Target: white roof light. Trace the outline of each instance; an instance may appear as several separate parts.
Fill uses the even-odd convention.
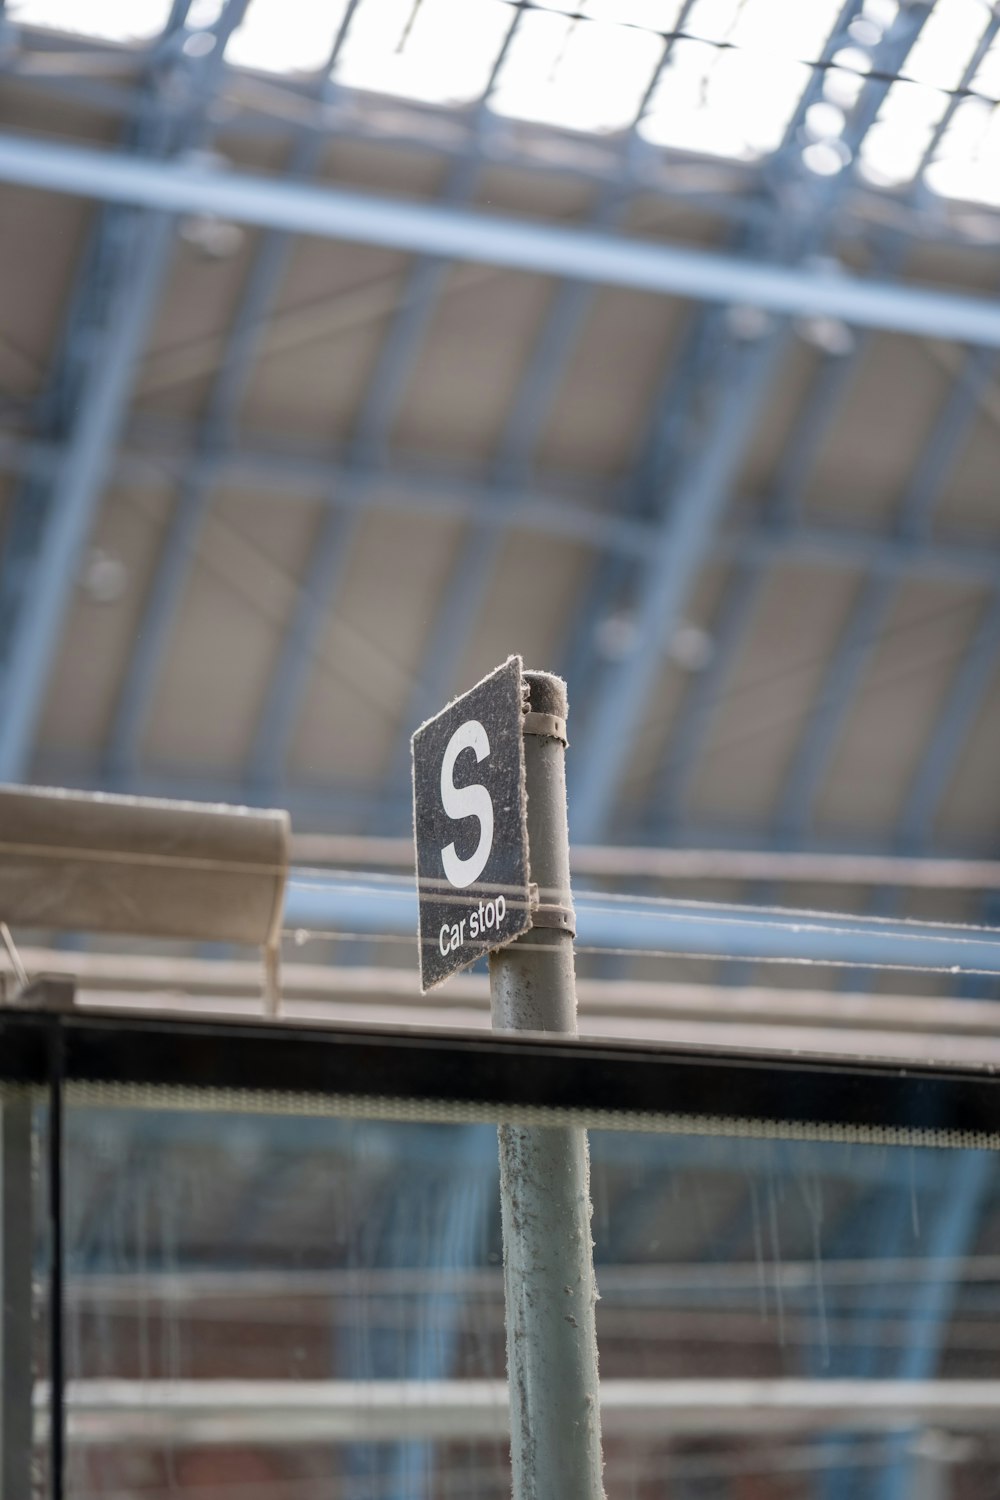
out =
[[[979,0],[938,0],[909,53],[902,70],[907,78],[941,89],[953,89],[958,87],[989,20],[989,9]]]
[[[499,78],[492,105],[497,112],[584,131],[606,131],[626,128],[634,119],[663,50],[658,36],[646,30],[612,25],[602,21],[577,21],[556,12],[525,12]]]
[[[803,162],[810,171],[821,176],[833,176],[840,172],[850,160],[850,154],[842,142],[818,141],[806,147],[802,154]]]
[[[413,0],[366,0],[355,12],[336,71],[337,82],[353,87],[376,90],[434,103],[465,104],[482,96],[514,15],[504,0],[426,0],[415,10]]]
[[[315,0],[251,0],[242,25],[233,32],[225,55],[230,63],[260,71],[283,73],[294,72],[315,72],[322,68],[330,54],[335,33],[345,10],[346,0],[337,0],[331,4],[317,4]]]
[[[171,0],[8,0],[7,10],[11,19],[26,26],[34,26],[97,39],[126,43],[146,41],[160,33],[168,20]]]
[[[649,142],[685,152],[748,160],[760,159],[781,145],[842,8],[842,0],[696,0],[685,17],[683,38],[675,38],[682,0],[533,0],[523,9],[511,0],[360,0],[352,16],[334,74],[338,84],[443,105],[469,105],[483,98],[496,72],[488,107],[498,114],[588,133],[625,131],[636,125]],[[1000,198],[1000,112],[976,97],[955,104],[951,94],[964,83],[993,12],[985,0],[937,0],[901,69],[908,81],[892,84],[858,152],[858,171],[870,184],[888,187],[910,183],[934,150],[925,181],[935,192],[992,205]],[[242,23],[228,42],[226,60],[230,65],[277,74],[318,74],[326,66],[347,10],[347,0],[250,0]],[[842,138],[873,62],[873,53],[899,14],[898,0],[864,0],[844,45],[823,72],[819,96],[808,110],[801,143],[806,170],[832,176],[851,160]],[[171,0],[8,0],[8,13],[15,22],[126,45],[153,40],[168,22]],[[188,55],[202,55],[223,9],[223,0],[192,0],[186,24]],[[993,44],[972,82],[973,94],[1000,100],[1000,44]]]
[[[846,121],[844,111],[831,102],[821,101],[813,105],[806,111],[805,122],[807,132],[814,139],[819,140],[835,138],[843,132]]]

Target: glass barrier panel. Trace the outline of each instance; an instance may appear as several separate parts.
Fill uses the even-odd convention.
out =
[[[396,1101],[380,1117],[345,1099],[261,1099],[190,1090],[70,1087],[66,1115],[66,1341],[70,1500],[500,1500],[509,1494],[502,1262],[496,1124],[469,1114],[430,1120],[427,1104]],[[843,1130],[808,1140],[707,1120],[703,1128],[592,1129],[590,1139],[606,1479],[609,1500],[836,1500],[838,1496],[984,1500],[995,1494],[1000,1441],[1000,1205],[994,1152],[950,1146],[896,1145]]]

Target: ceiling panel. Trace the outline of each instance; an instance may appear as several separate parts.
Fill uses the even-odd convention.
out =
[[[887,624],[873,650],[869,666],[853,706],[819,803],[819,826],[878,836],[890,832],[902,807],[908,788],[944,704],[948,686],[961,662],[984,603],[985,591],[967,586],[912,581],[900,590]]]
[[[213,498],[167,646],[153,699],[143,750],[151,762],[240,776],[256,728],[272,666],[298,591],[299,582],[316,527],[319,507],[300,502],[289,504],[259,496],[223,493]]]

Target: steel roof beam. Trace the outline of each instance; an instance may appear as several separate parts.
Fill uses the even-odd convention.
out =
[[[636,585],[633,644],[618,665],[606,672],[602,690],[591,707],[589,731],[577,762],[574,833],[592,839],[604,832],[618,805],[622,783],[633,752],[632,739],[648,716],[649,700],[659,680],[669,639],[707,554],[711,538],[721,518],[789,337],[787,322],[765,330],[755,347],[739,347],[725,329],[705,384],[705,397],[717,408],[700,443],[691,441],[686,424],[673,474],[653,445],[652,486],[662,495],[665,488],[672,493],[658,539]],[[792,222],[778,215],[767,237],[771,254],[787,259],[816,252],[834,225],[837,202],[844,192],[844,180],[812,181]],[[899,14],[875,60],[886,66],[911,45],[929,10],[922,2]],[[845,143],[853,150],[871,123],[885,89],[875,78],[866,85],[844,133]],[[814,71],[784,132],[783,152],[795,146],[807,110],[820,91],[823,75]],[[823,48],[824,60],[833,56],[858,9],[857,0],[846,0]],[[682,393],[684,409],[691,404],[686,392]]]
[[[954,680],[906,797],[899,827],[899,842],[905,847],[912,847],[930,837],[942,799],[952,782],[960,756],[996,678],[1000,656],[1000,587],[994,587],[969,651]]]
[[[664,522],[657,529],[645,564],[634,621],[634,645],[627,658],[608,673],[604,689],[588,714],[588,731],[571,776],[571,826],[575,840],[594,842],[604,834],[633,748],[632,736],[644,718],[662,666],[668,634],[679,615],[687,590],[708,556],[742,458],[770,391],[771,380],[784,346],[783,336],[772,333],[760,345],[734,350],[722,379],[716,416],[709,439],[700,450]]]
[[[470,524],[441,603],[434,616],[421,667],[402,720],[386,780],[387,788],[407,780],[410,756],[410,736],[417,727],[449,699],[461,659],[507,537],[516,526],[517,511],[510,505],[489,504],[489,491],[522,496],[531,489],[530,464],[541,431],[578,340],[593,297],[593,288],[581,282],[565,282],[557,289],[544,326],[511,408],[494,466],[493,484],[487,486],[486,503],[470,512]],[[608,222],[623,209],[618,195],[606,195],[597,211],[597,220]]]
[[[106,750],[108,766],[120,770],[134,765],[139,757],[141,739],[155,694],[160,669],[215,486],[219,479],[219,455],[231,443],[239,409],[254,368],[254,356],[267,327],[267,316],[283,274],[293,242],[288,233],[274,229],[265,236],[253,260],[195,444],[195,452],[183,476],[179,494],[171,516],[117,702]],[[325,141],[315,134],[300,136],[287,168],[292,176],[311,176],[318,168]],[[358,1],[352,0],[339,24],[321,91],[325,97],[333,91],[328,77],[345,38]]]
[[[655,521],[651,519],[651,502],[660,492],[668,458],[680,446],[693,397],[697,397],[718,347],[723,313],[713,306],[691,311],[678,354],[670,355],[651,408],[652,414],[641,457],[620,500],[619,511],[622,527],[642,527],[648,532],[643,551],[654,536]],[[622,548],[610,549],[594,571],[593,580],[567,632],[563,672],[574,694],[588,700],[593,680],[599,671],[601,651],[598,636],[602,623],[619,610],[630,575],[627,555]]]
[[[76,571],[109,476],[126,413],[133,372],[167,278],[173,246],[175,215],[151,204],[152,211],[125,224],[124,280],[112,290],[109,309],[100,324],[96,356],[88,360],[88,376],[74,394],[70,434],[24,583],[21,602],[8,640],[3,689],[6,708],[0,722],[0,779],[21,780],[26,774],[65,619],[73,598]],[[201,107],[183,131],[182,142],[199,138],[204,104],[210,96],[229,35],[241,19],[248,0],[229,0],[212,29],[217,42],[212,52],[198,65],[196,74]],[[145,94],[137,130],[139,148],[148,149],[150,133],[159,150],[172,144],[156,118],[155,97]],[[168,26],[181,26],[189,5],[183,0],[172,6]]]
[[[850,711],[889,614],[895,594],[894,581],[884,574],[875,574],[867,580],[824,678],[824,682],[794,757],[776,819],[779,828],[790,834],[801,833],[808,823]],[[931,513],[965,440],[986,386],[995,372],[996,362],[991,353],[977,350],[970,354],[915,468],[899,509],[895,530],[904,541],[927,537]],[[964,89],[970,86],[1000,30],[999,14],[992,16],[963,72],[959,90],[952,96],[923,153],[915,179],[919,183],[958,109]]]
[[[874,570],[897,576],[994,581],[1000,544],[995,536],[984,533],[939,534],[924,540],[826,522],[773,525],[764,519],[728,522],[712,541],[712,556],[723,562],[748,560],[756,565],[792,560],[825,567]],[[512,528],[539,535],[567,538],[602,552],[614,552],[631,559],[647,557],[656,533],[655,522],[623,516],[613,509],[596,509],[597,491],[585,492],[578,503],[559,490],[561,475],[519,491],[497,490],[480,480],[457,478],[453,471],[392,466],[378,472],[380,510],[450,519],[467,519],[479,510],[509,511]],[[219,485],[238,485],[289,501],[324,498],[327,504],[351,507],[363,503],[350,486],[355,472],[349,464],[288,450],[264,451],[241,447],[214,456]],[[118,478],[134,486],[180,472],[177,453],[127,448],[117,459]],[[0,472],[56,471],[62,449],[56,444],[19,443],[0,447]],[[618,486],[611,485],[604,500],[612,505],[618,502]],[[758,511],[758,501],[751,497],[739,509]]]
[[[719,709],[743,648],[763,585],[766,561],[752,551],[744,555],[734,548],[736,574],[727,585],[714,624],[712,655],[705,669],[688,687],[679,720],[671,734],[657,782],[656,805],[670,823],[678,818],[713,719]],[[773,491],[764,506],[762,532],[794,530],[790,522],[800,509],[799,500],[814,466],[821,445],[837,415],[860,357],[859,345],[848,358],[828,357],[809,392],[806,407],[783,455]]]
[[[371,506],[374,485],[389,442],[392,426],[451,270],[451,260],[424,254],[409,269],[405,288],[377,360],[374,375],[364,396],[350,450],[352,504],[343,507],[339,494],[321,522],[306,577],[269,683],[249,760],[248,777],[256,785],[275,786],[281,780],[324,629],[335,612],[336,596],[345,580],[350,554],[356,542],[364,512]],[[446,205],[467,204],[475,191],[479,163],[468,157],[453,168],[445,192]],[[502,65],[525,12],[516,8],[477,110],[480,127]]]
[[[387,789],[408,777],[411,731],[448,699],[469,636],[482,608],[482,601],[512,527],[510,508],[476,511],[453,568],[443,602],[436,613],[424,653],[424,665],[410,697],[386,778]],[[516,390],[493,465],[493,486],[518,493],[530,487],[532,461],[547,419],[575,349],[594,296],[593,286],[567,279],[557,287],[544,326]],[[627,191],[617,184],[600,195],[591,222],[591,229],[610,230],[624,215],[630,199]],[[625,153],[634,152],[640,139],[638,131],[674,47],[667,41],[627,136]],[[695,0],[684,0],[674,30],[682,31]]]
[[[451,267],[449,262],[437,257],[421,257],[409,272],[399,306],[378,357],[375,373],[366,395],[351,448],[352,502],[345,506],[335,494],[314,543],[308,569],[267,690],[249,760],[250,780],[265,787],[279,785],[302,708],[310,675],[323,633],[335,611],[335,597],[346,578],[348,563],[365,511],[370,508],[377,466],[407,382],[413,370]],[[454,172],[448,198],[466,198],[473,190],[472,170],[464,163]]]
[[[567,228],[436,203],[422,203],[217,169],[199,160],[156,161],[3,133],[0,137],[0,181],[176,213],[199,213],[317,236],[584,280],[729,305],[739,302],[788,316],[827,316],[866,327],[1000,348],[1000,306],[992,299],[943,291],[930,286],[869,279],[813,267],[775,264],[728,254]]]
[[[833,656],[788,772],[776,818],[777,827],[785,832],[801,832],[809,825],[814,805],[843,734],[847,717],[885,628],[900,580],[882,572],[873,572],[866,581]],[[975,351],[968,359],[962,378],[953,386],[937,422],[921,454],[899,509],[895,531],[902,541],[921,538],[928,542],[930,507],[939,496],[977,414],[983,390],[992,377],[997,362],[991,352]]]
[[[66,616],[73,599],[76,573],[112,464],[112,455],[123,421],[135,365],[162,292],[173,248],[173,217],[159,213],[136,228],[128,277],[119,290],[92,379],[84,389],[34,558],[27,573],[22,604],[11,632],[3,687],[4,711],[0,718],[0,780],[19,781],[27,774],[38,720],[42,711]]]
[[[709,728],[745,638],[765,578],[759,559],[742,558],[739,576],[724,598],[711,663],[690,691],[681,720],[671,740],[660,781],[661,797],[670,820],[676,818]],[[829,431],[869,339],[861,335],[848,359],[829,359],[810,393],[808,405],[783,459],[776,490],[765,510],[770,520],[788,522],[796,510],[823,441]],[[832,671],[830,700],[842,718],[849,706],[860,652],[856,643],[868,639],[889,587],[889,577],[881,568],[862,601]],[[941,480],[954,439],[944,425],[929,471],[914,481],[911,506],[905,508],[907,520],[900,533],[912,540]],[[961,82],[968,86],[1000,28],[999,15],[989,23]],[[925,152],[915,179],[917,183],[960,102],[960,93],[953,97]],[[895,234],[883,256],[882,268],[899,261],[902,245]],[[810,739],[819,743],[824,732],[824,713],[817,713],[806,730]],[[793,792],[803,806],[801,789],[794,791],[795,773],[781,821],[787,826]],[[963,428],[962,418],[954,411],[948,421]]]
[[[239,771],[214,773],[171,763],[116,776],[82,754],[50,751],[38,754],[37,779],[42,784],[70,786],[78,789],[264,807],[274,805],[264,790],[248,784]],[[298,826],[354,832],[372,822],[385,798],[381,787],[334,780],[302,779],[284,786],[282,800]],[[787,843],[777,844],[770,830],[755,825],[703,821],[684,824],[669,831],[677,846],[707,851],[788,851]],[[828,851],[832,854],[884,858],[899,856],[898,844],[875,838],[866,839],[852,831],[833,830],[811,840],[810,849],[815,855]],[[995,847],[981,840],[966,837],[918,847],[911,852],[939,859],[990,860]],[[395,810],[394,826],[401,837],[412,823],[412,798],[401,788],[391,802]],[[663,829],[649,821],[645,830],[651,843],[662,843]],[[894,878],[888,868],[883,878]]]

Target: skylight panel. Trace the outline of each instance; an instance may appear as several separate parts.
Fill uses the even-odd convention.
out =
[[[232,34],[226,52],[227,62],[253,70],[277,73],[314,73],[322,69],[330,56],[335,35],[346,9],[346,0],[320,4],[315,0],[251,0],[243,22]]]
[[[497,113],[535,120],[580,131],[603,132],[624,129],[633,123],[663,52],[663,42],[653,32],[590,20],[578,20],[551,9],[525,12],[503,66],[491,104]]]
[[[802,64],[774,56],[750,57],[737,51],[722,51],[708,43],[686,41],[675,44],[640,131],[653,143],[688,151],[749,160],[769,152],[780,145],[787,124],[808,81],[810,71]]]
[[[825,72],[822,84],[823,97],[844,110],[851,110],[857,102],[864,84],[865,76],[870,72],[872,64],[870,54],[859,47],[847,47],[836,52],[831,60],[832,66]]]
[[[988,23],[989,11],[981,0],[938,0],[907,57],[902,71],[907,78],[944,90],[956,89],[961,83],[969,63]]]
[[[357,9],[345,42],[336,73],[337,81],[351,87],[381,91],[431,103],[466,104],[483,96],[515,14],[506,0],[423,0],[416,8],[413,0],[368,0]]]
[[[839,8],[838,0],[816,0],[805,6],[798,0],[697,0],[684,29],[704,40],[675,42],[642,126],[642,134],[657,145],[748,160],[763,156],[779,147],[812,73],[809,64],[819,55]]]
[[[97,39],[127,44],[147,41],[163,32],[170,15],[171,0],[8,0],[6,10],[11,19],[21,24]]]
[[[772,0],[743,0],[733,23],[729,39],[737,46],[749,50],[764,50],[802,61],[809,61],[818,57],[841,8],[839,0]]]
[[[1000,209],[1000,110],[973,99],[964,101],[943,141],[939,154],[926,173],[927,184],[936,192],[946,198],[978,202]]]
[[[946,198],[970,201],[1000,207],[1000,109],[988,100],[974,97],[963,100],[958,106],[939,145],[935,159],[927,169],[925,179],[931,189]]]
[[[924,167],[936,133],[953,105],[953,92],[962,87],[989,20],[989,9],[979,0],[939,0],[901,68],[907,78],[892,85],[862,145],[859,163],[860,174],[877,187],[897,187],[912,182]],[[989,202],[1000,201],[997,189],[1000,162],[991,118],[997,113],[987,103],[975,97],[958,101],[925,172],[925,183],[940,195]],[[972,86],[978,93],[981,77],[994,67],[992,48],[978,70]]]
[[[973,80],[973,88],[977,94],[1000,102],[1000,42],[994,41],[983,60]]]
[[[860,173],[876,186],[898,186],[913,180],[923,163],[935,129],[945,114],[949,101],[948,93],[909,82],[897,82],[891,86],[875,121],[865,136],[860,152],[859,167]]]
[[[675,42],[641,128],[649,141],[687,151],[747,159],[757,158],[778,148],[811,76],[810,62],[819,54],[839,9],[838,0],[816,0],[808,6],[797,0],[697,0],[684,29],[705,40]]]
[[[819,75],[814,72],[842,9],[842,0],[695,0],[684,12],[683,36],[676,36],[683,0],[376,0],[362,0],[353,7],[334,75],[340,85],[443,106],[467,106],[485,98],[495,114],[592,134],[638,130],[651,144],[691,153],[753,162],[779,149],[811,80],[816,87],[799,134],[803,165],[816,173],[839,173],[852,159],[843,137],[883,39],[898,17],[901,0],[862,0],[837,51]],[[944,197],[1000,205],[1000,40],[991,46],[971,82],[972,98],[959,98],[994,11],[987,0],[936,0],[857,153],[857,171],[874,187],[902,187],[924,172],[926,184]],[[323,76],[350,0],[249,0],[242,23],[228,41],[227,63],[256,71]],[[153,42],[169,21],[172,0],[8,0],[7,13],[18,23],[127,46]],[[226,0],[191,0],[185,23],[188,33],[215,27]]]

